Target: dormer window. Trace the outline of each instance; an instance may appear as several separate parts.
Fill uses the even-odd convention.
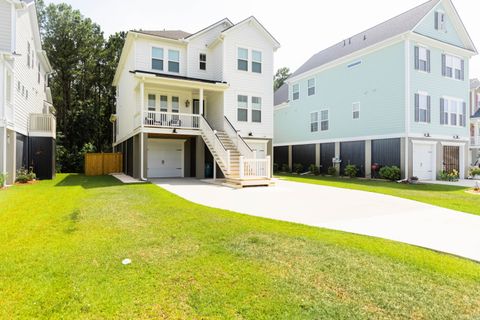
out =
[[[445,25],[446,20],[445,13],[444,13],[440,11],[436,11],[435,14],[435,28],[436,30],[445,31],[446,29],[446,23]]]
[[[152,69],[157,70],[163,71],[164,67],[164,52],[162,48],[158,48],[154,47],[152,49]]]
[[[168,59],[169,57],[168,66],[168,71],[170,72],[179,73],[179,60],[180,52],[177,50],[168,50]]]

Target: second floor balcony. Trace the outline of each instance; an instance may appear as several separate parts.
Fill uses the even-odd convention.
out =
[[[32,136],[47,137],[51,137],[56,138],[56,117],[52,114],[45,114],[39,113],[41,114],[30,114],[29,123],[29,135]]]

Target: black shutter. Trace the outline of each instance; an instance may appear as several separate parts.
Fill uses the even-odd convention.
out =
[[[431,55],[430,50],[427,50],[427,70],[425,71],[430,72],[431,70],[431,64],[430,59],[431,61]]]
[[[463,112],[462,113],[462,123],[463,127],[466,127],[466,102],[463,102],[462,107],[463,111],[462,109]]]
[[[445,106],[445,101],[442,97],[440,100],[440,124],[443,125],[445,124],[444,112]]]
[[[420,114],[419,105],[419,94],[415,94],[415,122],[419,122],[419,112]]]
[[[466,80],[464,79],[465,77],[465,63],[463,59],[461,61],[461,65],[460,80]]]
[[[419,48],[420,47],[416,46],[414,48],[414,57],[415,61],[414,62],[415,70],[419,70]]]
[[[446,55],[444,54],[442,54],[442,76],[446,76]]]
[[[439,21],[439,13],[437,12],[435,12],[435,29],[438,30],[439,28],[438,19]]]
[[[427,109],[426,122],[429,123],[431,122],[431,96],[427,96]]]

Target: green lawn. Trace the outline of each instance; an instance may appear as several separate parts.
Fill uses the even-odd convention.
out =
[[[359,190],[384,194],[418,201],[442,207],[473,214],[480,215],[480,195],[476,195],[465,192],[468,188],[446,185],[421,184],[413,185],[401,184],[394,182],[375,180],[342,178],[319,176],[300,176],[292,174],[283,174],[276,177],[292,181],[315,184],[334,187]]]
[[[55,181],[46,181],[30,186],[13,187],[0,192],[0,318],[83,318],[248,319],[398,319],[403,318],[426,319],[472,319],[480,317],[480,265],[466,260],[394,242],[248,216],[193,204],[151,184],[121,185],[110,177],[87,177],[80,175],[60,175]],[[120,263],[125,258],[132,258],[132,264],[125,266]]]

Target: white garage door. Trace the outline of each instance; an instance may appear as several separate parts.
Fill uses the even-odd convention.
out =
[[[148,167],[147,174],[149,178],[160,178],[183,177],[183,164],[184,144],[184,140],[182,140],[148,139],[148,155],[147,159],[148,163]]]
[[[434,145],[430,144],[413,144],[413,175],[417,177],[421,180],[435,180],[434,163]]]

